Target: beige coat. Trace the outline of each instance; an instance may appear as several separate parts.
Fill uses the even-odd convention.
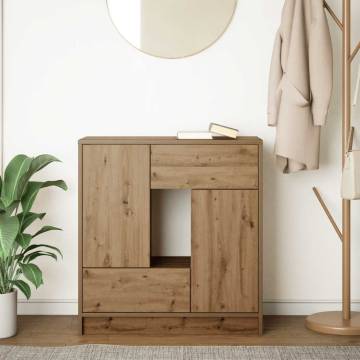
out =
[[[303,170],[319,169],[320,127],[325,123],[331,96],[332,86],[332,47],[328,24],[323,5],[323,0],[286,0],[283,11],[281,25],[276,37],[271,66],[269,86],[268,125],[277,127],[275,151],[278,163],[285,173]]]

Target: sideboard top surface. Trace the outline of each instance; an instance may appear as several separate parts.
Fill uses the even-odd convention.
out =
[[[98,144],[130,144],[139,145],[143,144],[148,145],[153,145],[157,144],[164,145],[243,145],[262,144],[262,140],[258,137],[239,137],[236,139],[231,139],[223,138],[208,140],[188,140],[178,139],[175,137],[145,136],[127,137],[116,137],[108,136],[96,137],[91,136],[89,137],[85,137],[79,140],[79,144],[83,145]]]

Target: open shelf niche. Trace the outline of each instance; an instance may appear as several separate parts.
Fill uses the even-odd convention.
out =
[[[190,268],[191,262],[191,190],[151,190],[151,267],[160,268]]]

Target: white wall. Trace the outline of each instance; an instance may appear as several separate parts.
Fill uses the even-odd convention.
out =
[[[36,154],[47,152],[57,156],[64,161],[43,171],[42,178],[65,178],[70,189],[67,193],[55,190],[45,190],[36,206],[48,209],[47,223],[64,227],[63,233],[44,237],[44,241],[54,241],[64,250],[64,261],[57,263],[44,261],[45,285],[35,292],[31,302],[21,301],[20,311],[24,313],[76,313],[77,291],[77,140],[86,135],[174,135],[177,130],[206,129],[210,121],[218,121],[240,129],[242,135],[258,135],[264,139],[264,175],[265,183],[264,236],[264,288],[265,308],[268,313],[307,313],[339,307],[341,292],[341,249],[339,240],[324,215],[311,190],[312,185],[318,186],[336,218],[340,222],[339,182],[340,176],[340,52],[341,36],[331,19],[331,27],[335,52],[335,91],[328,123],[322,134],[321,170],[285,176],[277,171],[272,153],[275,131],[266,125],[267,78],[274,36],[278,26],[283,0],[240,0],[233,22],[221,40],[205,52],[193,57],[179,60],[165,60],[151,57],[137,51],[119,36],[108,17],[105,0],[6,0],[5,25],[5,162],[18,153]],[[358,204],[354,204],[353,249],[353,297],[360,308],[360,264],[358,260],[360,225]],[[341,0],[329,1],[340,14]],[[353,0],[354,15],[359,16],[360,4]],[[354,30],[360,39],[360,21],[354,21]]]

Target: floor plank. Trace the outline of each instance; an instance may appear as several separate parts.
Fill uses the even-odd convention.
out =
[[[360,336],[353,336],[349,337],[321,335],[308,330],[304,326],[304,317],[300,316],[265,316],[265,329],[263,337],[253,336],[225,336],[221,335],[211,336],[205,336],[201,335],[195,336],[137,336],[136,334],[128,335],[107,335],[109,336],[95,335],[79,336],[77,333],[78,325],[76,316],[19,316],[18,335],[12,338],[0,340],[0,345],[6,345],[59,346],[95,343],[104,344],[143,345],[360,345]]]

